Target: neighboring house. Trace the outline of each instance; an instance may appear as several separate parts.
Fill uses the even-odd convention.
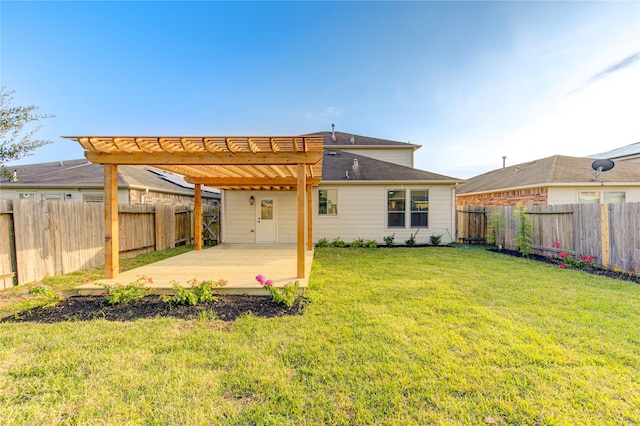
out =
[[[614,161],[619,161],[640,162],[640,141],[626,146],[609,151],[597,154],[591,155],[590,154],[589,158],[598,159],[610,159]]]
[[[618,161],[612,170],[597,174],[592,168],[593,158],[584,158],[555,155],[553,156],[491,171],[469,179],[457,188],[456,202],[458,206],[513,206],[520,202],[524,205],[548,205],[586,203],[640,202],[640,164],[630,162]]]
[[[0,198],[97,202],[102,202],[104,198],[104,166],[97,164],[93,164],[84,159],[15,166],[12,178],[0,177]],[[118,201],[122,204],[163,204],[184,205],[193,204],[194,200],[193,185],[185,182],[182,176],[152,167],[127,165],[118,168]],[[217,205],[220,199],[219,191],[208,188],[202,195],[204,204]]]
[[[452,242],[455,234],[455,186],[463,180],[413,168],[413,154],[420,146],[402,142],[385,140],[338,132],[321,132],[303,136],[324,136],[324,149],[321,183],[312,189],[312,230],[314,243],[323,238],[330,240],[339,237],[348,243],[356,239],[374,240],[384,245],[383,237],[395,234],[395,244],[401,244],[419,230],[416,240],[420,244],[428,243],[430,235],[442,235],[442,243]],[[250,191],[223,191],[223,241],[229,243],[296,243],[296,216],[297,208],[295,191],[277,191],[254,190]]]

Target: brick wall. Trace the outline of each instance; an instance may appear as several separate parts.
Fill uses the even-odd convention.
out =
[[[456,195],[456,204],[458,207],[469,206],[514,206],[520,202],[526,206],[543,205],[547,205],[548,191],[546,187],[539,187],[519,190],[503,191],[472,195]]]

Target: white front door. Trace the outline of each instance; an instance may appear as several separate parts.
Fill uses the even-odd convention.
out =
[[[276,242],[276,213],[275,198],[267,197],[269,198],[258,198],[257,203],[256,243],[272,243]]]

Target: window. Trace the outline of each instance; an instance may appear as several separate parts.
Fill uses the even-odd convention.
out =
[[[63,200],[63,194],[55,193],[51,194],[42,194],[41,198],[43,199],[41,200]]]
[[[102,203],[104,200],[104,195],[102,194],[83,194],[83,201],[85,202]]]
[[[429,205],[428,194],[428,190],[411,190],[411,228],[428,228],[428,209]]]
[[[626,193],[623,191],[593,191],[589,192],[578,192],[578,200],[580,204],[597,204],[601,202],[608,203],[622,203],[626,202]]]
[[[19,193],[19,199],[35,199],[35,193],[31,192],[26,192],[28,193]]]
[[[579,192],[578,200],[580,204],[598,204],[600,201],[600,192]]]
[[[605,191],[604,196],[604,202],[607,203],[624,203],[626,199],[626,193],[621,191]]]
[[[405,224],[406,204],[405,200],[406,196],[406,192],[403,188],[402,190],[387,190],[388,198],[388,228],[404,228]]]
[[[318,215],[337,215],[338,193],[338,189],[318,189]]]
[[[407,223],[413,228],[428,228],[429,191],[426,189],[413,189],[409,190],[401,189],[392,189],[387,191],[387,224],[388,228],[406,228]],[[409,196],[409,203],[406,202],[407,198],[407,192]],[[406,220],[408,214],[409,216],[409,221]]]

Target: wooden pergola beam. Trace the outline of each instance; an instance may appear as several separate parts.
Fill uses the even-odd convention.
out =
[[[222,177],[218,178],[214,177],[194,177],[186,176],[185,181],[192,184],[200,184],[210,186],[264,186],[282,186],[297,185],[297,178],[273,178],[255,177],[251,178],[229,177]],[[318,178],[311,179],[307,179],[307,184],[318,185],[322,180]]]
[[[322,152],[317,151],[303,152],[283,152],[276,154],[264,152],[255,153],[249,152],[223,153],[201,153],[172,152],[137,153],[115,152],[107,153],[103,152],[87,151],[84,156],[93,163],[102,164],[133,165],[280,165],[317,164],[322,158]]]

